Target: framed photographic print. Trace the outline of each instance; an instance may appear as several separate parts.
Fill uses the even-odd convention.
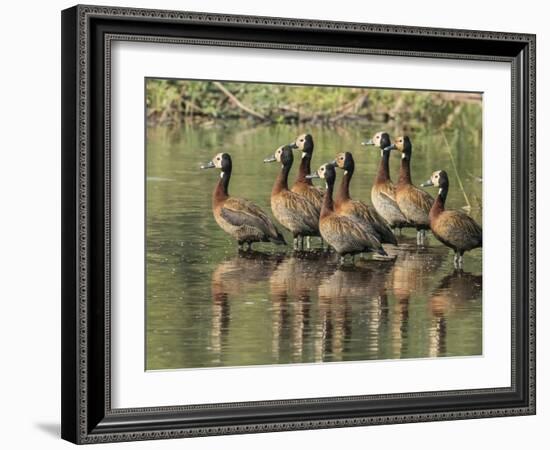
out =
[[[63,188],[62,349],[62,436],[75,444],[535,414],[535,35],[443,29],[75,5],[62,12],[62,184]]]

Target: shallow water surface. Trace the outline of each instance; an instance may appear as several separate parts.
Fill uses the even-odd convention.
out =
[[[219,177],[217,170],[199,171],[199,163],[208,161],[218,152],[229,152],[234,160],[229,194],[254,201],[270,214],[269,199],[272,184],[279,169],[278,164],[263,165],[262,160],[282,144],[290,142],[298,133],[310,131],[315,141],[313,168],[333,159],[337,152],[347,150],[353,153],[357,165],[350,189],[353,197],[370,203],[370,191],[379,159],[379,151],[361,146],[360,142],[379,130],[361,127],[300,129],[284,125],[252,127],[236,122],[235,126],[224,128],[185,127],[175,131],[160,127],[148,129],[147,164],[147,236],[146,363],[148,370],[164,369],[450,356],[478,355],[482,353],[481,248],[466,254],[464,272],[453,270],[453,253],[429,235],[426,248],[416,248],[415,230],[404,230],[397,247],[387,246],[387,252],[397,256],[393,262],[356,259],[355,264],[338,265],[336,257],[320,252],[318,240],[312,239],[316,252],[293,253],[291,249],[267,244],[255,244],[253,253],[239,253],[235,242],[216,225],[211,210],[211,193]],[[447,169],[451,185],[447,205],[450,209],[465,206],[465,195],[472,206],[471,215],[481,224],[481,143],[477,136],[451,129],[446,135],[425,136],[420,133],[413,136],[412,180],[418,185],[437,169]],[[445,139],[449,142],[465,194],[459,188],[449,154],[445,149]],[[397,180],[399,157],[391,156],[392,179]],[[295,166],[290,175],[291,183],[297,171]]]

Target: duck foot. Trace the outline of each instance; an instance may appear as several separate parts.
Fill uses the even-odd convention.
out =
[[[392,261],[396,260],[397,256],[398,255],[382,255],[375,253],[374,255],[373,253],[372,259],[378,261]]]
[[[426,230],[417,230],[417,245],[422,247],[425,246],[426,240]]]

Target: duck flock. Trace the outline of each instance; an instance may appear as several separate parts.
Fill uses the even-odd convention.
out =
[[[350,186],[355,164],[352,152],[338,153],[333,161],[323,164],[313,173],[310,168],[314,147],[312,134],[303,134],[290,144],[279,147],[272,156],[264,159],[264,163],[277,162],[282,165],[271,190],[271,210],[276,221],[294,236],[294,250],[311,249],[310,237],[321,237],[321,248],[334,249],[343,264],[347,255],[371,253],[382,259],[388,258],[384,245],[399,245],[394,232],[413,227],[417,230],[417,246],[424,246],[428,229],[442,243],[454,251],[454,266],[459,269],[463,267],[463,252],[482,246],[482,227],[463,211],[444,209],[449,186],[448,174],[443,170],[434,171],[422,187],[433,186],[439,188],[436,198],[413,184],[411,176],[412,142],[408,136],[397,137],[392,144],[389,133],[379,132],[361,145],[374,146],[380,149],[380,163],[371,191],[372,206],[362,201],[351,199]],[[286,241],[274,222],[262,209],[250,201],[229,195],[228,188],[232,170],[231,156],[227,153],[219,153],[209,162],[202,165],[201,169],[216,168],[221,171],[219,180],[213,192],[212,203],[213,215],[219,226],[236,240],[240,248],[249,252],[254,242],[271,242],[278,245],[286,245]],[[401,155],[399,178],[395,185],[391,180],[389,166],[390,151],[398,151]],[[302,152],[298,175],[293,185],[289,187],[288,176],[294,161],[294,151]],[[338,170],[343,172],[338,192],[333,192]],[[322,189],[314,185],[312,179],[324,179],[326,188]]]

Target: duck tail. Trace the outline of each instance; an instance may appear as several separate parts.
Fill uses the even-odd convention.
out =
[[[394,245],[398,245],[398,242],[393,232],[389,226],[384,226],[386,227],[381,227],[377,230],[380,234],[382,239],[382,243],[384,243]]]
[[[383,256],[388,256],[388,255],[384,249],[384,248],[380,246],[377,250],[377,253]]]

